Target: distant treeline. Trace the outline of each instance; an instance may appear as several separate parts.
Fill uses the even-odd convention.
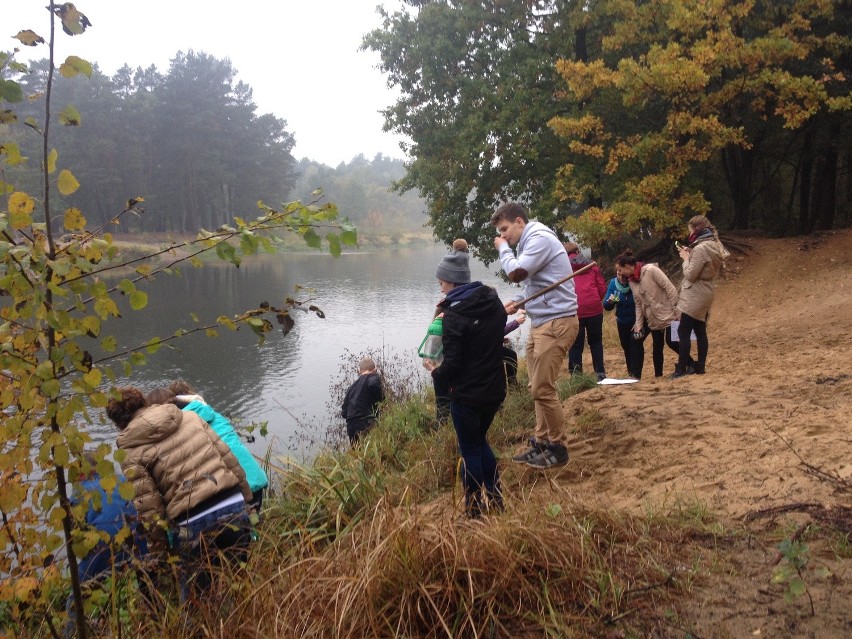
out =
[[[229,61],[190,51],[177,53],[165,75],[154,66],[132,70],[127,64],[110,77],[96,67],[90,79],[82,75],[69,79],[56,74],[52,88],[54,111],[71,104],[80,115],[79,126],[59,126],[55,113],[51,120],[53,146],[58,150],[57,168],[69,168],[82,186],[60,204],[81,208],[91,226],[102,224],[118,213],[130,198],[144,196],[144,215],[127,218],[114,230],[185,233],[230,223],[234,216],[253,218],[258,214],[258,199],[273,207],[291,200],[313,201],[315,189],[323,189],[324,200],[337,203],[343,215],[368,231],[395,227],[414,228],[425,222],[424,205],[415,192],[402,197],[388,192],[392,182],[405,174],[404,162],[377,155],[371,162],[362,156],[333,168],[305,159],[298,163],[291,154],[295,140],[285,120],[270,114],[258,114],[250,85],[235,80],[237,73]],[[10,131],[29,162],[10,168],[10,178],[23,189],[39,193],[40,138],[22,126]],[[21,79],[27,93],[46,90],[48,63],[45,59],[31,64],[31,72]],[[36,101],[18,108],[19,117],[30,118],[34,126],[44,127],[43,101]]]

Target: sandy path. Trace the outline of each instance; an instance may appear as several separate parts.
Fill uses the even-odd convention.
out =
[[[639,512],[648,507],[658,509],[678,502],[700,504],[732,528],[744,526],[756,533],[788,528],[816,513],[850,518],[852,470],[852,232],[841,231],[815,237],[777,240],[754,239],[751,254],[728,261],[732,271],[719,285],[709,328],[710,350],[706,375],[643,380],[635,385],[600,387],[572,398],[564,406],[575,431],[571,446],[572,462],[558,477],[579,499],[605,507]],[[708,624],[707,636],[852,636],[852,590],[848,580],[849,560],[831,563],[834,577],[811,586],[817,609],[817,617],[800,616],[807,603],[784,604],[780,585],[771,584],[773,545],[762,544],[732,548],[732,581],[710,587],[693,614]],[[607,350],[607,367],[614,376],[624,373],[620,348]],[[666,350],[666,373],[673,371],[674,354]],[[645,370],[652,370],[648,352]]]

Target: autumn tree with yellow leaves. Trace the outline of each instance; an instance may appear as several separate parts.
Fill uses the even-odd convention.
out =
[[[399,182],[399,189],[417,188],[425,196],[434,233],[445,242],[464,236],[482,256],[494,259],[490,215],[501,200],[520,199],[541,222],[574,232],[589,246],[665,237],[695,213],[709,214],[720,228],[756,228],[780,235],[848,224],[852,217],[850,102],[852,5],[828,0],[532,0],[528,2],[436,0],[404,0],[401,10],[381,13],[383,26],[364,37],[364,47],[378,52],[389,83],[400,91],[398,100],[385,111],[386,127],[410,138],[409,174]]]
[[[719,165],[733,208],[733,228],[748,228],[761,171],[770,175],[782,170],[791,157],[767,153],[783,144],[800,146],[820,128],[837,128],[852,106],[848,80],[836,61],[850,61],[848,32],[840,33],[836,2],[820,1],[771,3],[712,1],[654,0],[646,3],[608,2],[612,21],[600,37],[600,56],[589,60],[562,59],[555,63],[567,86],[565,99],[574,115],[553,117],[550,124],[577,159],[562,166],[556,191],[568,201],[590,196],[596,202],[577,219],[568,219],[565,226],[593,244],[619,233],[635,233],[643,229],[664,235],[695,214],[712,215],[713,187],[701,174]],[[838,154],[837,138],[819,152]]]

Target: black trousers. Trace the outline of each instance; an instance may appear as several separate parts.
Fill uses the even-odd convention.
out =
[[[679,346],[679,357],[677,367],[680,372],[685,372],[687,366],[693,366],[696,372],[703,373],[705,366],[709,345],[707,334],[706,321],[701,321],[683,312],[678,330]],[[694,330],[697,340],[697,362],[692,361],[691,353],[691,334]]]
[[[592,358],[593,368],[596,374],[605,375],[603,343],[603,314],[579,319],[579,329],[576,339],[569,349],[568,354],[568,372],[582,372],[582,359],[585,341],[588,341]]]
[[[353,446],[357,444],[362,434],[369,430],[375,423],[375,418],[369,417],[367,418],[356,418],[346,420],[346,428],[350,443]]]
[[[633,324],[627,324],[617,323],[619,339],[624,354],[628,375],[636,379],[641,379],[644,361],[644,345],[642,340],[637,340],[632,337],[632,332]]]
[[[652,338],[652,358],[656,377],[660,377],[663,375],[664,355],[664,345],[668,345],[668,347],[679,354],[679,344],[672,341],[671,328],[670,326],[663,329],[648,331]],[[638,341],[644,341],[647,335],[643,339]]]

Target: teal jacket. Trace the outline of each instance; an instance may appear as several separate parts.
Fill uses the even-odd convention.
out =
[[[182,410],[194,412],[207,422],[214,431],[230,449],[245,472],[246,478],[252,492],[256,492],[268,486],[268,478],[249,450],[244,446],[229,420],[214,410],[211,406],[199,401],[193,401]]]

